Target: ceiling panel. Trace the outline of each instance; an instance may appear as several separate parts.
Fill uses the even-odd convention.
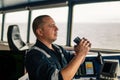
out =
[[[85,3],[96,2],[109,1],[120,1],[118,0],[0,0],[0,12],[8,11],[11,10],[24,8],[29,7],[39,6],[44,5],[54,4],[58,3],[62,3],[68,1],[70,1],[68,2],[74,4]]]
[[[0,11],[4,11],[12,9],[24,7],[29,6],[33,6],[46,4],[44,5],[49,4],[54,3],[52,4],[59,2],[57,3],[62,2],[68,1],[66,0],[0,0]]]
[[[26,3],[29,1],[27,0],[3,0],[2,4],[3,2],[2,6],[3,4],[3,8],[4,7],[15,5]]]

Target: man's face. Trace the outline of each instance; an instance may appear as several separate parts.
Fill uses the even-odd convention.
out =
[[[43,38],[48,41],[51,42],[55,41],[57,38],[57,33],[58,29],[56,25],[55,24],[54,20],[50,17],[46,17],[43,19],[44,23],[42,29],[42,38]]]

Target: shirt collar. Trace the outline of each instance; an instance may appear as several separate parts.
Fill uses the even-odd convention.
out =
[[[45,50],[46,51],[52,50],[50,49],[43,43],[37,39],[35,45],[36,46]],[[53,44],[52,43],[52,46],[55,50],[59,50],[59,48],[55,46],[57,45]]]

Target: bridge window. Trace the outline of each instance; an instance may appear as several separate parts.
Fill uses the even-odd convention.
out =
[[[0,14],[0,40],[1,38],[1,34],[2,30],[1,32],[2,26],[2,14]]]
[[[27,36],[27,30],[28,16],[28,11],[18,11],[20,12],[15,12],[7,13],[5,19],[4,33],[4,35],[3,40],[6,41],[7,41],[7,36],[6,33],[7,35],[7,30],[9,25],[17,24],[19,27],[22,40],[26,42]]]
[[[53,18],[56,23],[56,24],[58,27],[59,28],[58,33],[58,39],[54,42],[61,45],[65,45],[66,44],[66,40],[67,26],[67,19],[68,11],[68,7],[60,7],[58,8],[50,8],[44,9],[34,10],[32,13],[32,23],[33,21],[33,20],[36,16],[41,15],[49,15]],[[30,38],[30,42],[32,42],[32,43],[36,41],[33,33],[32,29],[31,27]]]
[[[119,32],[120,28],[120,1],[115,1],[117,2],[109,2],[99,3],[83,4],[74,6],[73,24],[72,37],[73,40],[76,36],[82,37],[80,38],[84,37],[88,38],[92,43],[92,47],[95,48],[113,49],[120,49],[120,30]],[[72,41],[72,45],[74,44]]]

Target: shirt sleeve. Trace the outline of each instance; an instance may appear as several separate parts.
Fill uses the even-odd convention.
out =
[[[61,75],[60,70],[58,70],[55,63],[53,62],[48,61],[50,60],[50,56],[48,59],[43,53],[38,52],[40,51],[32,50],[34,51],[29,51],[31,52],[27,53],[26,60],[26,68],[28,72],[30,79],[31,80],[63,80],[62,76]]]
[[[67,60],[68,64],[74,56],[74,52],[72,51],[65,50],[63,47],[59,46],[61,48],[62,52],[63,53],[65,58]]]
[[[51,80],[63,80],[62,76],[59,70],[57,68],[53,73],[51,77]],[[56,76],[56,77],[55,78],[55,76]]]

